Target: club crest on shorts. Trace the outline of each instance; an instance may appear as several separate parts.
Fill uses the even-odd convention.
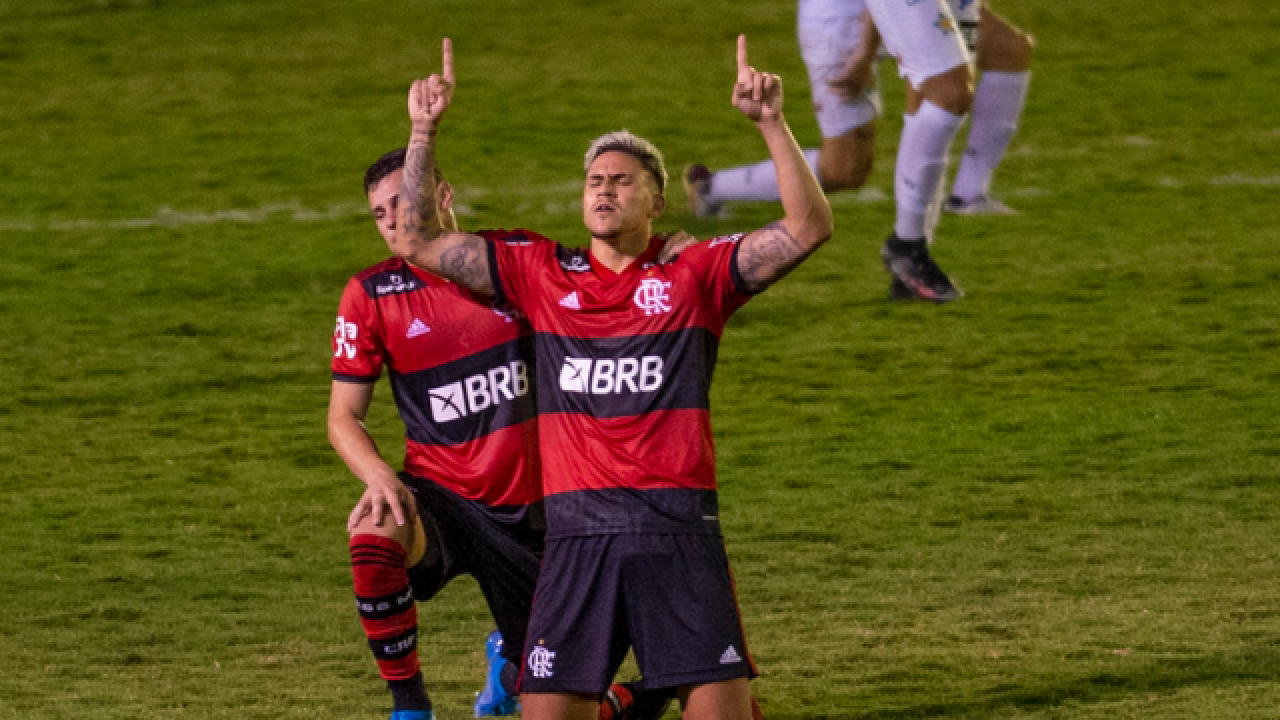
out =
[[[537,645],[529,654],[527,662],[530,670],[535,678],[549,678],[553,676],[554,672],[553,663],[556,653],[549,650],[541,645]]]
[[[672,283],[663,281],[656,278],[646,278],[641,281],[634,294],[633,300],[637,307],[643,310],[646,316],[671,312],[671,300],[669,292]]]

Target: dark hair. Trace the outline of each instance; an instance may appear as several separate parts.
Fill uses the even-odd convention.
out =
[[[407,150],[403,147],[386,153],[367,169],[364,178],[364,187],[366,195],[387,177],[405,166]],[[445,180],[443,173],[437,166],[434,174],[437,185]]]
[[[364,187],[366,195],[383,180],[394,172],[403,168],[405,164],[406,148],[400,148],[386,153],[368,168],[364,176]]]

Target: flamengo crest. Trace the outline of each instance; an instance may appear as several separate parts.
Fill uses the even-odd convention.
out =
[[[528,659],[528,665],[532,673],[535,678],[550,678],[554,675],[553,664],[556,653],[549,650],[541,645],[537,645],[530,653]]]
[[[634,294],[633,300],[637,307],[644,310],[646,316],[671,312],[671,299],[668,291],[672,284],[655,278],[646,278],[641,281]]]

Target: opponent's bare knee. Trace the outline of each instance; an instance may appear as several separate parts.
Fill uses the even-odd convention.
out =
[[[818,176],[824,191],[828,193],[860,188],[867,182],[873,167],[874,143],[875,132],[873,122],[850,131],[844,136],[825,139],[819,158]]]
[[[909,88],[908,99],[908,112],[913,115],[923,100],[927,100],[932,104],[954,115],[966,115],[972,106],[974,87],[972,70],[968,64],[962,64],[943,73],[927,78],[918,90],[913,92]]]

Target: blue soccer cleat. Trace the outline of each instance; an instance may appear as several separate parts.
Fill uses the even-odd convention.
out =
[[[518,696],[509,694],[504,688],[501,681],[502,670],[509,663],[502,655],[503,639],[499,631],[494,630],[488,637],[486,644],[487,673],[485,687],[477,696],[474,708],[474,714],[476,718],[492,716],[508,716],[513,715],[520,710]]]
[[[392,713],[390,720],[434,720],[434,715],[432,710],[397,710]]]

